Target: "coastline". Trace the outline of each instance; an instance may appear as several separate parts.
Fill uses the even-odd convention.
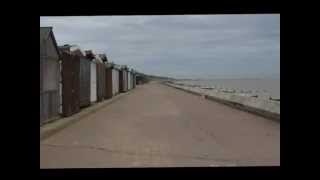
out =
[[[222,90],[216,89],[209,87],[202,87],[195,85],[188,85],[174,82],[169,82],[163,83],[168,86],[188,92],[197,95],[201,96],[207,99],[219,102],[236,108],[256,114],[270,119],[275,120],[280,122],[280,101],[271,99],[264,99],[258,98],[254,96],[250,96],[250,94],[238,94],[231,90]]]

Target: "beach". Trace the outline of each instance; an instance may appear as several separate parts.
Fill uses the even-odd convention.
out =
[[[239,95],[246,96],[254,96],[260,99],[274,99],[280,101],[280,79],[201,79],[199,80],[178,80],[173,82],[175,83],[187,86],[192,86],[201,87],[205,89],[209,89],[216,90],[220,92],[227,92]]]

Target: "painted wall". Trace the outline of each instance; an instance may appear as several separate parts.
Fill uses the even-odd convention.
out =
[[[91,72],[90,81],[90,102],[93,103],[97,101],[97,65],[95,61],[93,61],[95,60],[91,61],[91,69],[90,74]]]
[[[128,90],[132,89],[132,81],[131,72],[129,72],[127,73],[128,85]]]
[[[91,65],[90,60],[86,59],[88,58],[80,57],[80,107],[82,107],[90,105],[90,79],[91,73],[90,75]]]
[[[115,69],[112,70],[112,74],[113,88],[112,86],[113,90],[113,95],[115,95],[119,93],[119,71]]]
[[[58,53],[54,47],[54,46],[51,34],[48,39],[44,40],[40,45],[40,124],[45,122],[54,117],[59,115],[59,104],[60,106],[59,86],[60,75],[59,66],[59,58]]]

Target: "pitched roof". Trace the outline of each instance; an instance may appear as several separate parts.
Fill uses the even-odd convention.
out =
[[[58,46],[58,48],[60,52],[60,53],[65,52],[70,53],[70,46],[68,45],[64,45],[62,46]]]
[[[97,62],[102,63],[103,63],[102,59],[98,56],[100,55],[94,55]]]
[[[71,54],[78,55],[80,57],[85,57],[85,55],[82,51],[81,49],[75,48],[77,49],[72,49],[71,52]]]
[[[93,60],[95,57],[94,52],[93,54],[92,50],[85,50],[84,53],[85,51],[85,56],[90,59]]]
[[[108,62],[108,58],[107,58],[106,54],[99,54],[99,56],[104,62]]]
[[[121,68],[121,66],[116,64],[114,64],[114,69],[120,70]]]
[[[113,68],[113,64],[109,62],[105,62],[106,69],[107,68]]]
[[[52,32],[52,27],[40,27],[40,44],[49,37],[51,30]]]
[[[41,47],[42,43],[48,39],[51,34],[53,41],[54,45],[59,57],[60,57],[60,52],[56,41],[52,30],[54,28],[50,27],[40,27],[40,45]]]

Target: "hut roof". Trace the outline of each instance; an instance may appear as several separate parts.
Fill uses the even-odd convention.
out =
[[[99,54],[99,56],[104,62],[108,62],[108,60],[106,54]]]
[[[93,52],[91,51],[93,50],[85,50],[84,53],[85,51],[85,56],[90,59],[92,60],[95,59],[95,56]]]
[[[55,48],[59,57],[60,57],[60,54],[58,46],[52,30],[54,28],[50,27],[40,27],[40,46],[41,46],[43,42],[47,41],[47,39],[49,39],[51,37],[53,41],[54,45]]]

